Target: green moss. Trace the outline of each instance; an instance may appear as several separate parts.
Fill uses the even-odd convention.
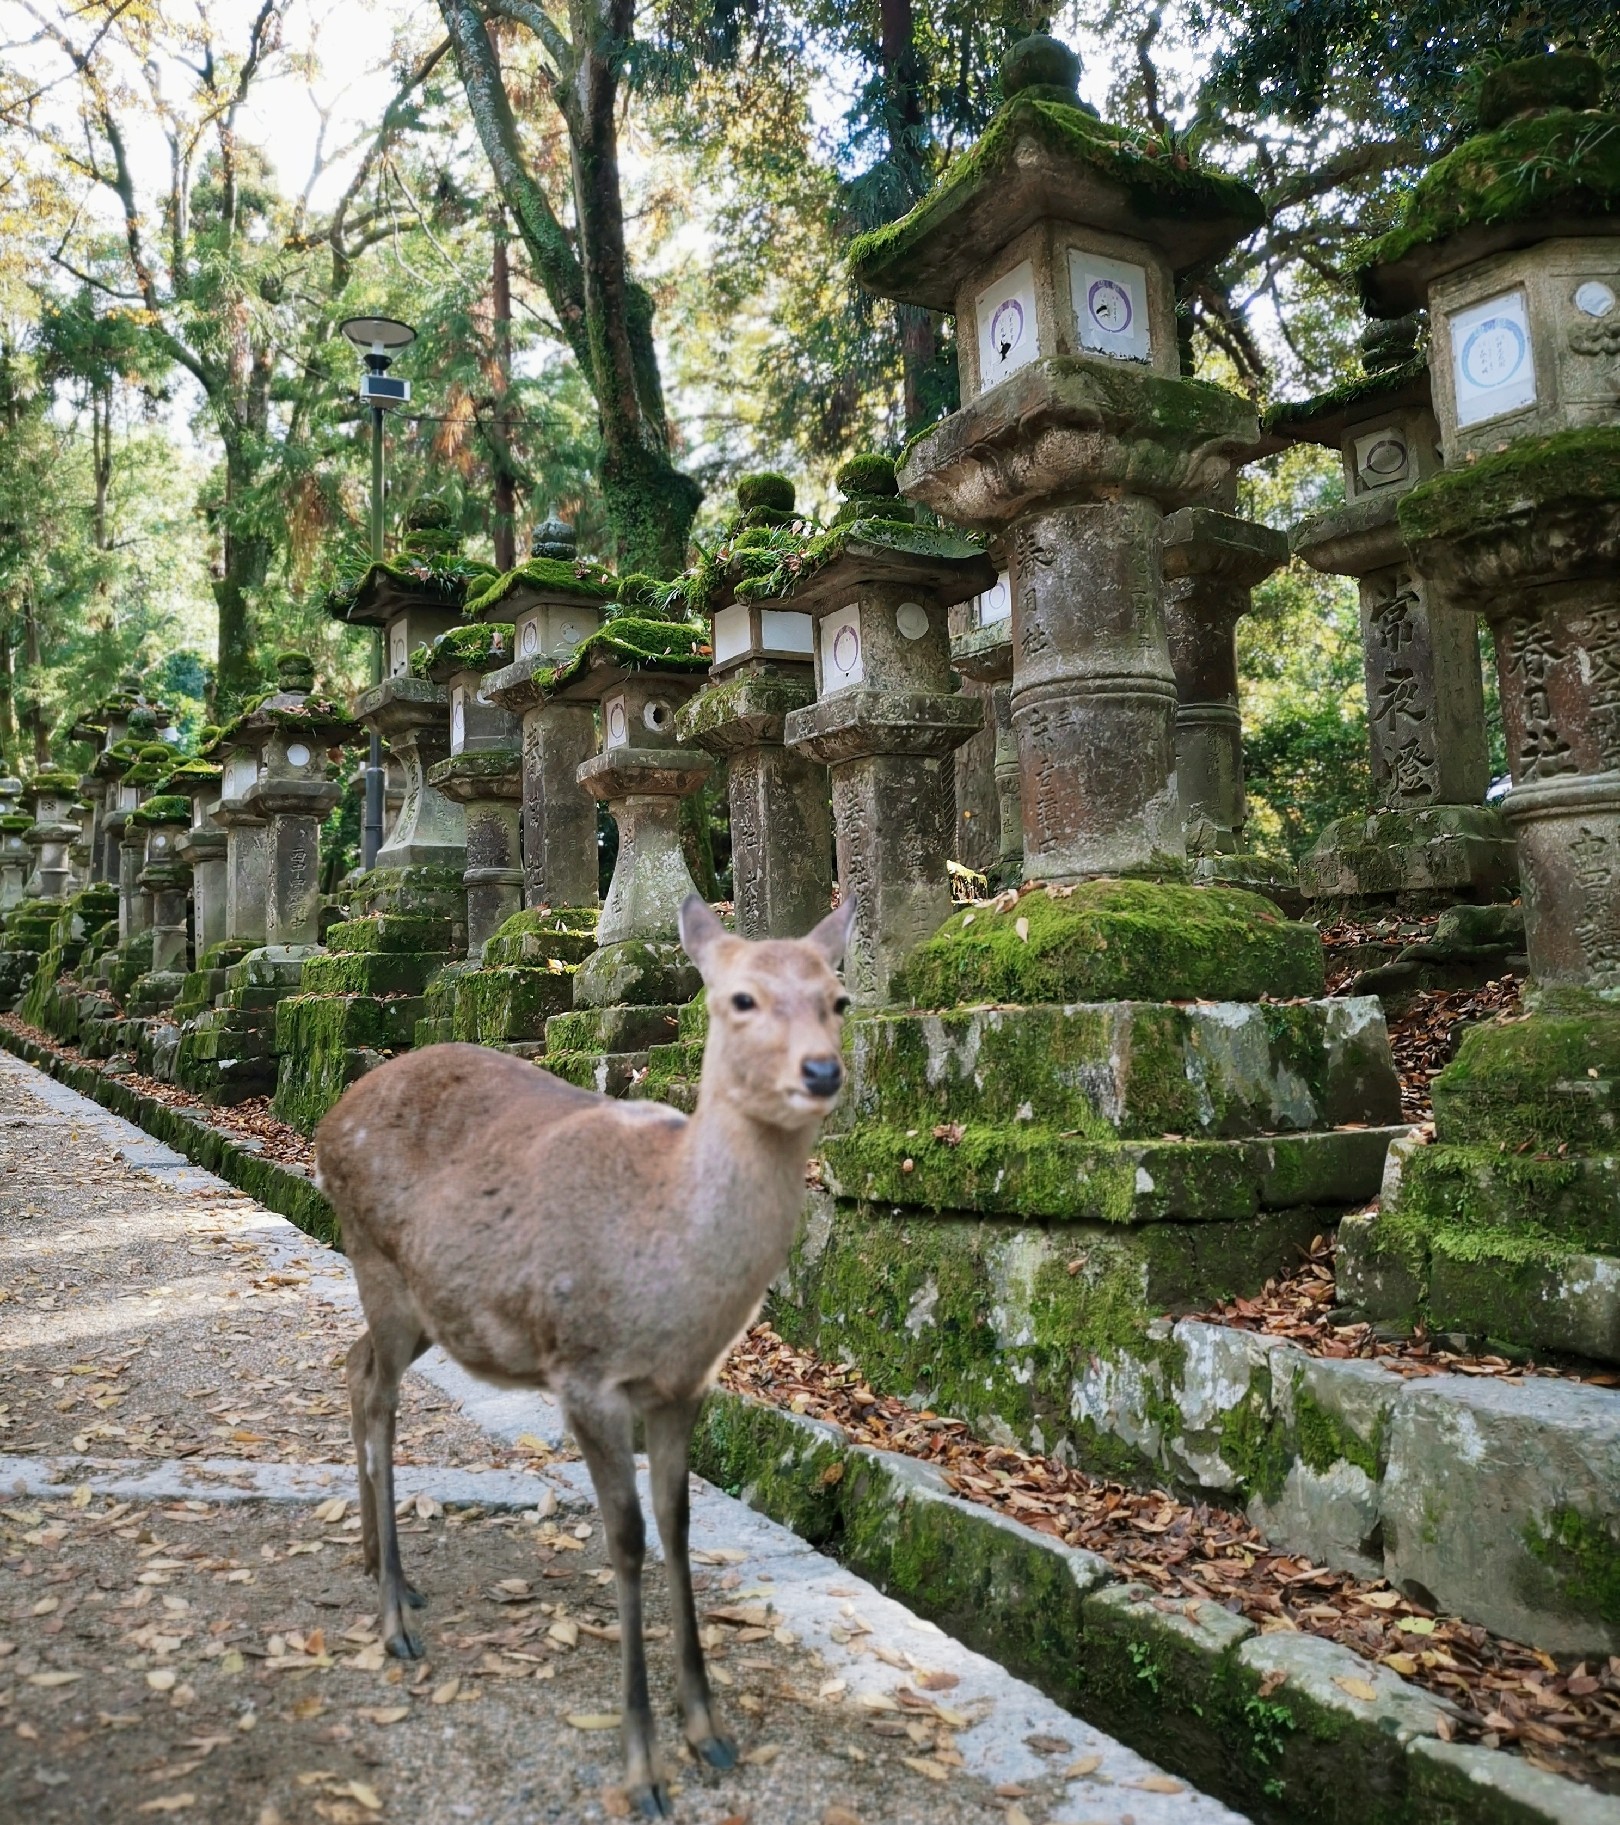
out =
[[[584,560],[571,561],[552,557],[532,557],[480,589],[468,593],[464,613],[469,620],[482,619],[520,589],[527,588],[540,593],[576,597],[599,604],[614,600],[620,580],[611,572]]]
[[[371,564],[360,571],[339,576],[326,593],[322,605],[324,612],[337,620],[351,620],[357,607],[386,583],[392,583],[404,591],[455,606],[463,605],[470,597],[483,593],[499,578],[494,566],[454,552],[409,552]]]
[[[1456,1056],[1433,1083],[1438,1135],[1448,1144],[1523,1147],[1530,1153],[1553,1152],[1572,1145],[1599,1151],[1620,1151],[1620,1009],[1593,997],[1568,1011],[1533,1013],[1530,1017],[1477,1023],[1466,1030]]]
[[[1466,141],[1430,167],[1409,194],[1398,226],[1365,247],[1361,263],[1363,289],[1382,315],[1395,300],[1387,298],[1391,269],[1418,249],[1448,241],[1466,228],[1572,217],[1606,218],[1620,209],[1620,123],[1611,115],[1582,108],[1554,107],[1545,112],[1520,116]]]
[[[712,656],[708,629],[692,622],[654,621],[625,615],[611,620],[585,640],[567,659],[555,667],[541,668],[535,676],[543,689],[558,689],[583,676],[595,656],[630,669],[649,667],[694,672],[707,672]]]
[[[857,281],[882,294],[898,267],[976,192],[991,189],[1016,165],[1021,144],[1032,140],[1049,153],[1081,166],[1089,178],[1123,190],[1131,212],[1149,218],[1230,217],[1234,240],[1262,224],[1265,212],[1256,194],[1239,181],[1199,167],[1173,142],[1101,121],[1071,101],[1051,99],[1049,90],[1040,89],[1013,96],[999,111],[978,143],[954,162],[934,189],[902,219],[856,238],[850,245],[850,264]]]
[[[745,475],[737,482],[736,495],[739,507],[746,513],[754,509],[764,507],[780,513],[791,513],[795,506],[795,488],[790,479],[780,473],[766,471]]]
[[[79,775],[65,770],[47,770],[37,774],[25,785],[25,792],[43,794],[73,794],[77,792]],[[169,759],[174,754],[174,749],[162,744],[153,744],[158,759]]]
[[[595,950],[596,907],[584,908],[530,908],[510,916],[484,945],[483,960],[486,966],[506,964],[546,965],[555,960],[558,964],[577,965]]]
[[[1444,470],[1401,497],[1397,510],[1401,529],[1409,544],[1419,547],[1439,541],[1458,541],[1496,528],[1522,524],[1555,509],[1597,508],[1620,499],[1620,425],[1596,425],[1544,436],[1515,439],[1506,449],[1471,463]],[[1612,136],[1620,148],[1620,125],[1617,121]]]
[[[1276,402],[1261,416],[1262,429],[1295,439],[1306,438],[1337,448],[1346,422],[1370,415],[1418,390],[1426,397],[1429,383],[1428,356],[1424,351],[1381,372],[1359,374],[1308,399]]]
[[[1288,1431],[1273,1402],[1271,1369],[1258,1363],[1251,1369],[1249,1385],[1242,1399],[1219,1415],[1220,1458],[1233,1470],[1245,1497],[1255,1495],[1273,1503],[1281,1493],[1295,1455]]]
[[[742,572],[733,585],[739,601],[768,600],[791,595],[794,589],[837,561],[851,545],[874,546],[921,559],[965,562],[983,556],[982,542],[975,536],[916,526],[914,522],[882,517],[864,517],[837,524],[823,532],[810,531],[783,539],[765,553],[741,552],[734,567]]]
[[[367,996],[420,995],[447,960],[446,951],[412,952],[391,950],[372,952],[333,952],[309,958],[303,965],[301,988],[304,995]]]
[[[628,613],[652,620],[685,621],[687,613],[686,595],[681,582],[664,580],[645,573],[632,573],[618,580],[617,599]]]
[[[1266,994],[1284,998],[1321,995],[1324,981],[1320,941],[1313,929],[1284,921],[1270,902],[1241,890],[1139,881],[1099,880],[1080,883],[1071,892],[1035,890],[1004,911],[979,906],[958,911],[908,961],[897,980],[896,997],[927,1008],[974,1001],[1026,1003],[1111,1000],[1124,998],[1255,1000]]]
[[[470,669],[485,673],[508,664],[513,656],[513,625],[486,621],[448,629],[429,645],[418,646],[410,656],[411,673],[417,678],[443,683],[455,672]]]
[[[847,459],[836,471],[835,483],[846,497],[894,498],[900,495],[894,458],[878,453],[863,453]]]
[[[1364,1440],[1338,1416],[1321,1405],[1304,1386],[1297,1385],[1293,1393],[1294,1445],[1300,1460],[1318,1474],[1324,1474],[1341,1460],[1359,1467],[1374,1483],[1380,1479],[1381,1426],[1371,1441]]]
[[[1555,1508],[1542,1523],[1527,1527],[1523,1539],[1532,1557],[1548,1569],[1559,1589],[1560,1607],[1575,1613],[1600,1616],[1609,1625],[1620,1626],[1620,1538],[1616,1537],[1613,1516],[1605,1520],[1568,1507]]]
[[[1604,67],[1596,57],[1583,51],[1563,50],[1554,54],[1543,54],[1511,60],[1488,68],[1480,81],[1477,107],[1478,125],[1488,132],[1526,110],[1551,108],[1590,109],[1598,107],[1604,88]]]
[[[147,828],[164,825],[189,825],[192,817],[192,806],[190,798],[176,794],[159,794],[147,799],[128,815],[127,824],[128,828]]]

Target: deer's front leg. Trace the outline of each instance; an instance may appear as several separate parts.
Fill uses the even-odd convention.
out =
[[[565,1401],[568,1421],[587,1463],[603,1519],[610,1559],[615,1573],[623,1676],[622,1733],[629,1798],[645,1817],[669,1817],[673,1809],[666,1789],[658,1778],[655,1732],[649,1698],[642,1615],[642,1569],[645,1551],[644,1524],[636,1488],[631,1412],[619,1397]]]
[[[651,1488],[659,1534],[663,1544],[670,1591],[679,1694],[686,1738],[695,1753],[710,1766],[724,1771],[737,1765],[736,1745],[718,1730],[698,1629],[689,1560],[690,1489],[688,1464],[691,1437],[702,1402],[701,1398],[649,1411],[645,1417]]]
[[[404,1373],[426,1343],[414,1326],[380,1324],[373,1320],[368,1336],[369,1349],[363,1361],[359,1349],[351,1355],[351,1398],[360,1467],[363,1531],[368,1568],[378,1576],[380,1595],[380,1629],[386,1650],[397,1658],[418,1659],[424,1650],[421,1639],[405,1624],[406,1607],[420,1607],[424,1599],[404,1578],[395,1515],[393,1456],[399,1387]]]

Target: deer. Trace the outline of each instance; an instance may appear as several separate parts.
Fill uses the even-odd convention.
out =
[[[702,1404],[732,1346],[756,1318],[769,1284],[785,1266],[805,1202],[805,1174],[819,1129],[842,1088],[841,1027],[850,1001],[837,974],[855,913],[849,896],[802,939],[749,941],[733,935],[695,893],[679,909],[679,936],[707,991],[708,1032],[694,1113],[584,1091],[520,1057],[469,1044],[439,1044],[390,1059],[353,1083],[316,1129],[316,1181],[336,1210],[367,1328],[346,1357],[365,1568],[378,1581],[381,1638],[389,1654],[410,1661],[425,1651],[407,1616],[427,1600],[404,1576],[395,1517],[393,1451],[400,1384],[409,1365],[434,1343],[475,1376],[500,1386],[544,1390],[556,1398],[591,1475],[615,1580],[622,1660],[621,1733],[628,1798],[644,1817],[670,1816],[671,1799],[658,1762],[643,1635],[642,1586],[645,1534],[632,1450],[635,1422],[643,1424],[651,1494],[670,1589],[678,1703],[686,1742],[697,1759],[716,1771],[736,1766],[736,1745],[720,1728],[699,1636],[689,1557],[689,1449]]]

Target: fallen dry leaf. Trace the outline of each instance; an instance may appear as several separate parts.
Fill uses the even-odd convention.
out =
[[[598,1732],[617,1729],[620,1725],[621,1719],[619,1713],[566,1713],[564,1720],[570,1727],[583,1732]]]
[[[173,1813],[188,1809],[196,1804],[196,1796],[188,1791],[176,1794],[161,1796],[137,1805],[134,1809],[137,1814]]]
[[[1332,1683],[1349,1696],[1361,1702],[1370,1703],[1375,1702],[1378,1696],[1376,1688],[1365,1680],[1350,1676],[1335,1676]]]

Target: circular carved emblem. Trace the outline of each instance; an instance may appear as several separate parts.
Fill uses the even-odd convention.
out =
[[[1464,342],[1461,358],[1463,372],[1472,384],[1481,389],[1492,389],[1506,384],[1516,377],[1522,367],[1528,352],[1527,340],[1520,325],[1508,317],[1490,317],[1475,327]]]
[[[992,346],[1004,362],[1022,340],[1025,327],[1025,315],[1022,303],[1014,297],[1001,303],[993,313],[990,329]]]
[[[1134,313],[1128,292],[1114,280],[1101,277],[1092,283],[1087,292],[1087,309],[1093,321],[1101,331],[1113,335],[1122,335],[1130,329]]]

